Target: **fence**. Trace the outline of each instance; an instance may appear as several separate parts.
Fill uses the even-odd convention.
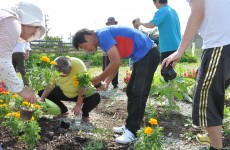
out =
[[[77,50],[73,48],[72,43],[64,43],[61,41],[49,41],[38,40],[30,42],[31,48],[33,53],[55,53],[59,55],[62,55],[64,53],[80,53],[84,52],[81,50]]]

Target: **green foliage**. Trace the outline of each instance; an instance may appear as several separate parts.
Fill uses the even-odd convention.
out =
[[[32,121],[30,122],[25,122],[21,125],[24,127],[22,127],[24,134],[23,133],[20,137],[19,135],[19,140],[24,142],[27,143],[29,149],[32,149],[38,141],[40,138],[40,133],[41,129],[37,121]]]
[[[179,62],[181,63],[185,62],[192,63],[196,63],[197,62],[197,58],[192,56],[193,55],[190,55],[185,53],[182,58],[181,58]]]
[[[102,150],[104,145],[103,144],[103,139],[110,138],[111,138],[111,132],[107,130],[99,128],[97,128],[93,130],[93,140],[89,142],[89,143],[85,148],[84,146],[83,150]]]
[[[157,124],[153,124],[149,123],[152,125],[148,126],[145,126],[139,130],[137,132],[137,137],[138,139],[134,146],[135,146],[135,149],[140,150],[161,150],[163,149],[162,144],[163,146],[163,128],[158,126]]]
[[[59,72],[56,70],[54,66],[56,64],[51,64],[56,62],[50,61],[55,58],[50,58],[46,56],[42,56],[36,55],[33,57],[35,58],[30,65],[31,67],[32,68],[28,69],[26,76],[30,82],[30,87],[31,87],[37,92],[45,88],[48,84],[52,85],[56,81],[59,76]]]
[[[37,121],[26,121],[22,120],[18,117],[14,116],[6,116],[4,121],[1,123],[5,126],[15,135],[19,137],[19,139],[21,142],[25,142],[27,144],[29,149],[31,149],[35,146],[36,142],[40,139],[40,133],[41,129]]]
[[[224,118],[229,118],[230,120],[230,107],[227,107],[225,104],[224,109]]]
[[[156,72],[155,76],[154,74],[154,81],[151,88],[150,93],[150,97],[155,97],[156,101],[158,101],[161,103],[165,102],[163,101],[168,101],[168,105],[165,106],[167,107],[163,107],[164,113],[166,116],[167,117],[168,117],[176,111],[180,110],[179,109],[179,107],[175,102],[175,100],[182,100],[185,98],[191,101],[191,97],[190,99],[188,99],[193,92],[191,92],[195,83],[195,80],[190,78],[187,78],[183,77],[183,72],[186,71],[186,68],[181,65],[178,65],[178,68],[175,68],[177,73],[177,77],[173,80],[168,82],[165,82],[159,72]]]
[[[84,147],[83,150],[102,150],[103,148],[103,143],[96,140],[91,140],[93,141],[90,141],[88,145],[86,146],[88,147]]]
[[[58,36],[51,36],[45,35],[44,40],[47,41],[61,41],[61,38]]]
[[[74,80],[74,85],[78,87],[79,88],[85,88],[91,85],[91,77],[89,73],[87,72],[83,72],[81,73],[77,73],[73,80]]]
[[[89,59],[91,63],[89,64],[92,66],[102,66],[102,57],[101,53],[97,53],[90,55],[90,58]]]

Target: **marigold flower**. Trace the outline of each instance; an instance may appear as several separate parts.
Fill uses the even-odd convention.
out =
[[[35,103],[34,108],[38,109],[42,107],[41,106],[37,104],[36,105]]]
[[[51,61],[50,64],[53,65],[57,65],[57,62],[53,61]]]
[[[74,82],[75,87],[76,86],[80,85],[79,84],[79,83],[76,79]]]
[[[20,113],[18,112],[11,112],[13,113],[9,113],[5,116],[13,116],[19,118],[20,118]]]
[[[11,93],[7,91],[2,91],[0,94],[10,95],[9,94]]]
[[[25,101],[21,104],[24,105],[29,106],[30,104],[26,101]]]
[[[50,58],[49,58],[46,56],[42,56],[40,60],[48,63],[50,62]]]
[[[34,116],[31,116],[33,117],[29,120],[32,121],[34,120]]]
[[[5,101],[1,100],[0,99],[0,103],[3,103]]]
[[[0,104],[0,107],[5,107],[9,105],[6,104]]]
[[[157,125],[158,123],[158,121],[156,119],[152,118],[148,121],[148,122],[153,125]]]
[[[21,113],[17,112],[15,113],[15,117],[20,118],[20,114]]]
[[[12,96],[13,98],[17,98],[19,96],[17,94],[13,94]]]
[[[144,131],[146,133],[144,134],[151,135],[153,133],[153,129],[150,127],[146,127]]]
[[[74,77],[73,75],[73,80],[76,81],[77,79],[76,74]]]

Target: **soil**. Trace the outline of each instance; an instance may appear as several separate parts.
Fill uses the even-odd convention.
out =
[[[73,114],[69,114],[68,118],[60,119],[55,119],[51,116],[45,116],[40,119],[39,122],[41,129],[41,138],[34,149],[39,150],[81,150],[85,147],[91,142],[96,139],[100,141],[100,136],[101,135],[92,130],[96,128],[101,128],[105,132],[102,136],[103,142],[103,150],[130,150],[134,149],[134,144],[125,145],[117,144],[113,141],[115,137],[119,136],[111,132],[111,128],[115,126],[120,126],[124,125],[127,114],[126,106],[127,106],[126,98],[124,93],[120,88],[119,90],[110,92],[115,94],[103,96],[101,102],[96,109],[93,110],[90,115],[91,124],[82,123],[81,127],[74,126],[73,119]],[[157,107],[157,110],[160,114],[158,119],[159,125],[164,128],[164,149],[177,150],[196,150],[204,146],[197,143],[193,135],[190,139],[189,134],[195,135],[203,131],[199,128],[195,128],[186,124],[189,117],[186,114],[191,107],[191,103],[181,102],[180,101],[179,105],[182,110],[182,113],[176,113],[171,116],[167,118],[163,115],[161,115],[162,107]],[[27,149],[26,144],[19,142],[17,138],[8,132],[6,128],[0,126],[0,144],[4,150],[22,150]],[[230,140],[230,134],[224,136],[223,142],[225,147],[229,146]],[[65,102],[70,111],[74,104],[69,102]],[[70,127],[67,126],[70,124]]]

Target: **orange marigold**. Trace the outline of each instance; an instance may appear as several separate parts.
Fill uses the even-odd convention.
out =
[[[151,135],[153,133],[153,129],[150,127],[146,127],[144,131],[146,133],[144,134]]]
[[[148,121],[148,122],[153,125],[157,125],[158,123],[158,121],[156,119],[152,118]]]
[[[38,109],[42,107],[41,106],[37,104],[36,105],[35,103],[34,108]]]
[[[53,65],[57,65],[57,62],[53,61],[51,61],[50,64]]]
[[[21,104],[24,105],[29,106],[30,104],[26,101],[25,101]]]
[[[50,62],[50,58],[49,58],[46,56],[42,56],[40,60],[48,63]]]

